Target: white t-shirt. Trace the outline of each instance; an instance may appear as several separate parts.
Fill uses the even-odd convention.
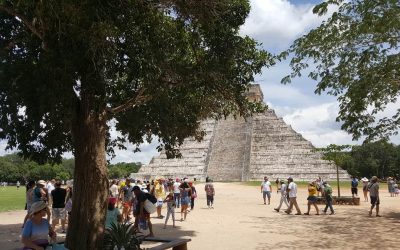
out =
[[[118,191],[118,186],[115,184],[113,184],[110,188],[110,190],[112,197],[118,197],[119,192]]]
[[[176,182],[173,184],[174,192],[175,193],[180,193],[179,186],[182,184],[180,182]]]
[[[271,191],[270,187],[271,185],[270,181],[265,181],[261,184],[263,188],[264,193],[266,191],[270,192]]]
[[[293,182],[292,182],[288,185],[288,189],[290,189],[289,194],[289,198],[293,198],[296,197],[297,193],[297,185]]]
[[[51,194],[51,190],[52,192],[55,188],[54,185],[50,182],[49,182],[46,187],[48,191],[49,194]]]
[[[281,195],[284,196],[286,195],[287,187],[287,185],[286,184],[282,184],[281,186],[281,190],[279,191],[281,191]]]

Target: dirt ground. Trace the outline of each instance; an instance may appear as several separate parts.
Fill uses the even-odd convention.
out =
[[[203,183],[197,185],[198,197],[195,202],[195,209],[189,213],[186,221],[180,222],[180,214],[176,211],[176,222],[177,228],[172,228],[171,219],[166,229],[162,228],[164,221],[163,219],[152,218],[155,235],[159,237],[190,238],[189,249],[219,249],[223,250],[242,249],[350,249],[398,249],[400,242],[400,197],[390,197],[385,184],[381,184],[381,218],[368,216],[369,205],[362,197],[360,206],[350,206],[346,205],[334,206],[336,214],[316,216],[312,207],[310,216],[303,215],[299,216],[287,215],[282,211],[278,213],[272,209],[278,204],[280,196],[274,190],[270,205],[264,205],[259,187],[244,186],[238,183],[214,183],[216,192],[214,209],[207,209]],[[0,249],[8,250],[20,248],[20,233],[25,211],[14,211],[10,212],[0,213]],[[307,191],[303,188],[298,191],[298,201],[302,212],[306,212],[306,201]],[[350,190],[342,190],[342,195],[350,195]],[[144,248],[149,247],[148,243],[143,245]],[[325,206],[319,205],[320,210]],[[63,235],[59,235],[61,241]],[[163,214],[167,213],[164,208]]]

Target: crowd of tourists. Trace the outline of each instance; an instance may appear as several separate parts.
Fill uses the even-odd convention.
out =
[[[328,182],[319,177],[318,179],[309,182],[307,188],[308,192],[307,201],[307,210],[304,215],[310,215],[311,208],[314,207],[315,211],[315,215],[320,215],[320,211],[317,205],[321,201],[325,203],[325,207],[322,211],[325,215],[329,208],[330,212],[329,215],[334,215],[335,213],[333,206],[332,188]],[[292,177],[288,177],[287,181],[278,179],[275,181],[277,193],[280,193],[280,201],[278,206],[273,209],[279,213],[284,203],[287,208],[283,211],[290,215],[295,207],[296,211],[295,215],[303,215],[297,202],[297,186]],[[375,175],[369,180],[365,177],[361,179],[363,189],[364,201],[366,202],[370,201],[371,205],[369,212],[369,216],[372,216],[374,208],[376,217],[380,217],[379,210],[380,201],[379,196],[379,182],[377,177]],[[263,195],[264,204],[270,204],[270,200],[272,192],[272,186],[267,176],[266,176],[261,184],[261,192]],[[390,195],[393,196],[397,196],[398,192],[397,183],[393,178],[389,177],[387,182]],[[358,186],[359,182],[357,176],[351,176],[351,192],[353,198],[358,196]]]

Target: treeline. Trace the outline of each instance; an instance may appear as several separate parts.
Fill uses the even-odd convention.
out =
[[[367,177],[376,176],[380,178],[385,179],[390,176],[399,179],[400,177],[400,145],[396,145],[384,140],[379,140],[379,141],[352,146],[348,145],[336,145],[332,144],[325,148],[317,149],[323,152],[324,158],[333,161],[342,168],[348,171],[349,174],[361,177]]]
[[[33,161],[25,160],[21,158],[18,154],[10,154],[0,157],[0,182],[9,182],[14,183],[18,181],[23,182],[23,183],[28,180],[37,180],[42,179],[47,180],[54,179],[67,180],[73,178],[75,164],[74,159],[63,159],[60,164],[39,164]],[[129,176],[130,173],[138,172],[141,166],[141,163],[117,163],[108,165],[110,178],[121,178]]]

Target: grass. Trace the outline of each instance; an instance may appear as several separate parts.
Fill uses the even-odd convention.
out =
[[[1,186],[0,189],[0,212],[10,211],[15,210],[20,210],[24,209],[25,205],[25,187],[21,186],[18,190],[16,186],[7,186],[5,187]]]

